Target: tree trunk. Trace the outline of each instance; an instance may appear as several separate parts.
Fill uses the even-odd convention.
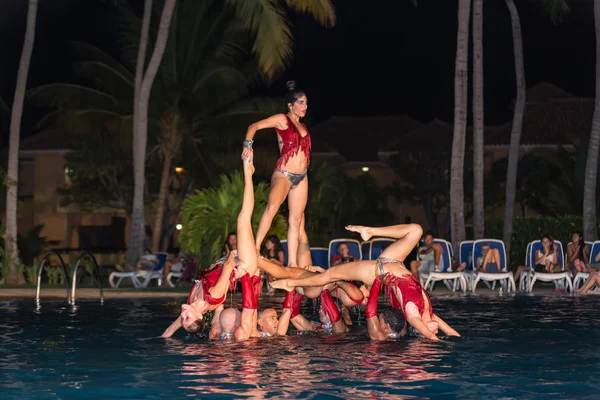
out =
[[[11,113],[9,154],[7,175],[5,184],[7,185],[6,214],[6,248],[8,252],[10,267],[10,274],[8,282],[12,284],[24,284],[24,276],[19,276],[18,269],[20,262],[17,241],[17,216],[19,149],[20,143],[20,132],[24,101],[30,63],[34,43],[38,0],[29,0],[26,29],[18,73]]]
[[[594,16],[596,43],[596,94],[595,107],[588,149],[585,173],[583,208],[583,219],[584,237],[588,240],[597,241],[596,205],[596,193],[598,162],[598,156],[600,144],[600,0],[594,0]]]
[[[484,79],[483,66],[483,0],[474,0],[473,7],[473,115],[473,162],[474,182],[473,205],[473,218],[474,238],[479,239],[484,238],[484,149],[484,98],[483,83]]]
[[[525,110],[525,100],[526,90],[525,86],[524,65],[521,28],[518,11],[513,0],[505,0],[511,16],[511,21],[513,40],[517,93],[512,125],[508,158],[506,186],[506,197],[503,238],[506,248],[507,266],[509,263],[512,233],[512,228],[514,216],[514,208],[516,196],[516,189],[517,173],[519,158],[519,152],[523,118]]]
[[[154,223],[152,241],[152,251],[156,252],[160,251],[161,240],[163,229],[163,221],[165,212],[171,174],[172,168],[172,158],[170,154],[165,154],[161,179],[158,204],[154,218]]]
[[[451,239],[455,249],[455,254],[458,254],[458,246],[460,242],[465,240],[464,204],[464,187],[463,183],[464,173],[464,160],[467,117],[467,105],[468,77],[467,73],[470,14],[471,0],[459,0],[457,42],[455,69],[455,91],[454,124],[452,149],[451,168],[450,206],[451,220]]]
[[[145,234],[144,223],[144,201],[145,163],[147,143],[148,111],[151,89],[165,51],[170,29],[169,29],[175,5],[177,0],[165,0],[154,49],[146,71],[140,84],[137,106],[136,126],[134,130],[135,141],[134,146],[134,190],[132,223],[127,255],[127,265],[133,266],[142,255]]]

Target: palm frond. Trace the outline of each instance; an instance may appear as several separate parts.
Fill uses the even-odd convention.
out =
[[[324,26],[335,26],[336,20],[335,10],[332,4],[329,0],[288,0],[287,5],[292,9],[298,12],[308,14],[320,24]]]
[[[84,42],[73,42],[73,45],[77,54],[81,56],[81,60],[91,60],[100,62],[106,65],[128,80],[133,82],[134,77],[130,70],[129,70],[121,63],[106,53],[94,46]]]
[[[64,127],[68,132],[79,133],[84,133],[97,131],[101,127],[108,127],[116,124],[124,117],[119,113],[97,109],[91,109],[89,110],[85,110],[70,112],[65,117]]]
[[[541,7],[543,12],[549,17],[554,24],[558,24],[562,22],[563,18],[571,11],[568,5],[568,0],[537,0]]]
[[[9,113],[10,111],[10,110],[6,102],[1,98],[0,99],[0,111],[3,112]]]
[[[289,25],[282,10],[278,4],[278,0],[265,0],[247,1],[227,0],[227,4],[231,6],[239,19],[250,32],[255,39],[252,49],[258,60],[261,69],[267,77],[271,77],[277,72],[285,68],[289,63],[292,53],[292,41],[291,30]]]
[[[117,111],[118,103],[117,99],[101,91],[79,85],[62,83],[45,84],[37,88],[31,89],[27,92],[27,98],[30,103],[35,105],[53,108],[80,109],[97,109]]]
[[[126,101],[130,107],[133,100],[133,93],[134,81],[130,78],[131,74],[124,75],[118,71],[105,63],[94,61],[76,63],[73,68],[76,75],[89,79],[95,82],[99,88],[106,91],[121,102]]]

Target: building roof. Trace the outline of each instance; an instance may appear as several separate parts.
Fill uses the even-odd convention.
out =
[[[380,148],[387,146],[390,142],[411,132],[423,124],[407,116],[402,116],[362,117],[333,117],[311,129],[311,136],[314,153],[338,153],[348,162],[362,161],[366,162],[379,161],[378,152]]]
[[[20,142],[20,151],[37,151],[60,150],[65,150],[71,147],[69,135],[64,131],[57,129],[50,129],[32,135],[22,139]]]
[[[590,134],[595,104],[594,99],[573,97],[560,99],[556,98],[547,100],[543,103],[529,108],[525,112],[521,137],[521,146],[568,145],[572,138],[586,138]],[[486,140],[485,145],[496,146],[508,146],[510,142],[510,136],[512,125],[512,121],[505,124]]]
[[[526,95],[526,102],[529,104],[536,104],[543,103],[550,99],[559,99],[574,98],[575,96],[552,84],[547,82],[540,82],[527,90]]]

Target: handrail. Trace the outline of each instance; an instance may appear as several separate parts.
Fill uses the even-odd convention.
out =
[[[36,302],[39,303],[40,296],[41,280],[41,275],[46,262],[52,254],[56,255],[58,257],[61,264],[64,276],[65,284],[66,291],[69,304],[71,303],[71,295],[69,291],[68,275],[67,273],[66,266],[62,258],[58,253],[54,251],[50,251],[44,256],[41,262],[38,273],[37,286],[36,298]]]
[[[102,305],[104,301],[103,288],[98,265],[96,260],[93,254],[88,251],[84,251],[79,257],[74,268],[72,280],[71,303],[74,304],[75,302],[75,296],[77,280],[77,273],[78,267],[82,259],[83,260],[87,255],[94,265],[95,270],[100,292],[100,302]]]

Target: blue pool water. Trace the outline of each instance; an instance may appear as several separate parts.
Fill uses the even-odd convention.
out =
[[[150,300],[107,300],[104,305],[89,301],[73,307],[62,303],[44,303],[38,311],[33,303],[5,303],[0,306],[0,399],[35,399],[198,398],[389,398],[393,395],[404,398],[565,398],[598,398],[600,394],[600,309],[597,297],[541,296],[489,297],[477,295],[468,297],[454,296],[433,298],[435,310],[462,334],[463,338],[433,343],[415,337],[393,342],[372,342],[366,336],[364,324],[354,328],[351,334],[319,337],[296,336],[243,342],[203,342],[180,333],[170,340],[156,338],[176,316],[180,301]],[[269,302],[280,305],[282,298],[261,299],[261,306]]]

